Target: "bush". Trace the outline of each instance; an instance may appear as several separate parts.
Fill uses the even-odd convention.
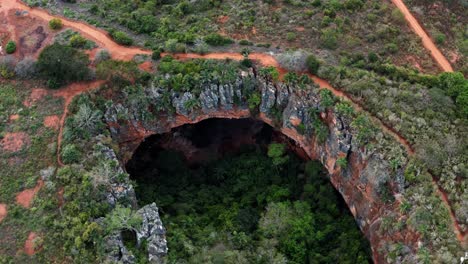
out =
[[[340,157],[336,160],[336,164],[341,168],[346,168],[347,166],[347,159],[344,157]]]
[[[62,22],[61,20],[57,18],[54,18],[49,21],[49,27],[54,30],[58,30],[62,28],[63,26]]]
[[[172,53],[185,53],[186,51],[186,45],[183,43],[179,43],[177,39],[170,39],[165,42],[165,50],[166,50]]]
[[[212,34],[207,35],[204,39],[206,43],[212,46],[222,46],[234,43],[235,42],[231,39],[223,36],[216,33],[212,33]]]
[[[37,63],[38,70],[43,77],[47,79],[52,88],[56,88],[69,81],[79,81],[84,80],[89,77],[89,70],[87,67],[89,60],[87,55],[71,47],[58,44],[53,44],[44,49],[39,56]]]
[[[440,45],[444,43],[446,39],[446,36],[442,33],[436,33],[435,36],[435,42]]]
[[[74,47],[75,48],[82,48],[86,45],[87,41],[87,39],[78,34],[75,35],[71,37],[69,42],[70,46]]]
[[[15,66],[15,73],[18,78],[25,79],[31,79],[36,77],[37,75],[37,68],[34,60],[30,58],[26,58],[22,60]]]
[[[321,46],[324,48],[333,50],[337,48],[338,46],[338,34],[335,30],[331,29],[326,29],[322,31],[322,34],[320,38],[321,42]]]
[[[64,147],[61,154],[63,164],[71,164],[80,161],[81,157],[81,153],[78,149],[74,144],[70,144],[65,146]]]
[[[159,50],[154,50],[152,53],[152,57],[151,55],[152,60],[159,60],[161,57],[161,51]]]
[[[317,74],[320,64],[319,62],[314,55],[309,55],[306,60],[306,65],[309,72],[313,74]]]
[[[96,54],[94,61],[95,64],[99,64],[101,62],[106,61],[112,58],[108,50],[104,49],[100,49]]]
[[[128,36],[125,32],[119,31],[111,31],[111,36],[117,43],[122,45],[129,46],[133,44],[133,39]]]
[[[206,42],[202,39],[198,39],[195,41],[194,48],[194,52],[195,52],[202,55],[207,53],[209,48]]]
[[[291,52],[291,51],[284,53],[278,55],[277,58],[278,61],[281,66],[289,71],[293,71],[298,72],[307,70],[307,64],[306,66],[307,59],[309,55],[308,53],[302,50],[298,50]]]
[[[14,57],[10,55],[11,56],[0,57],[0,77],[7,79],[13,78],[15,74],[14,70],[15,66],[15,61]]]
[[[239,45],[248,46],[254,45],[253,44],[253,43],[245,39],[243,39],[239,41]]]
[[[6,47],[6,52],[7,54],[11,54],[15,52],[16,50],[16,44],[15,42],[10,40],[7,44]]]
[[[385,49],[387,53],[393,54],[397,53],[399,48],[398,48],[397,44],[393,43],[389,43],[385,45]]]
[[[287,35],[287,41],[291,42],[295,40],[296,38],[296,34],[293,32],[288,32]]]

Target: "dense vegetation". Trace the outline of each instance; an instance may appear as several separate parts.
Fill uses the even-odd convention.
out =
[[[369,263],[369,250],[367,241],[363,238],[352,217],[341,199],[326,178],[318,162],[303,163],[294,155],[285,153],[284,145],[271,144],[268,152],[253,149],[247,150],[237,156],[230,156],[197,168],[188,168],[181,154],[169,150],[160,152],[154,160],[155,168],[141,167],[132,173],[132,177],[137,180],[137,195],[141,205],[156,201],[162,213],[163,221],[168,231],[169,263],[175,263],[181,260],[186,260],[190,263],[284,263],[344,263]]]

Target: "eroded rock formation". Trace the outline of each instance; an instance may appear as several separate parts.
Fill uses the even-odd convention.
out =
[[[168,91],[154,84],[149,85],[144,90],[145,100],[149,100],[149,105],[144,107],[135,100],[115,100],[113,104],[109,104],[105,117],[113,137],[120,145],[122,162],[126,162],[139,144],[149,135],[169,132],[172,128],[187,124],[192,124],[208,118],[257,118],[275,127],[288,137],[294,140],[298,146],[304,150],[310,158],[320,160],[329,172],[331,182],[344,198],[362,231],[370,241],[374,260],[379,263],[388,262],[386,258],[395,243],[400,243],[404,249],[397,261],[416,262],[416,252],[418,247],[419,235],[406,224],[400,232],[389,233],[381,232],[380,228],[383,217],[390,216],[403,222],[407,219],[399,211],[399,201],[404,195],[404,182],[402,174],[407,161],[404,149],[381,132],[377,132],[372,140],[364,141],[358,130],[351,125],[352,118],[325,108],[320,99],[319,88],[311,84],[303,86],[274,82],[267,78],[257,76],[254,71],[240,73],[235,81],[227,84],[214,81],[206,84],[199,93]],[[248,96],[256,92],[260,92],[261,102],[250,110]],[[317,122],[321,122],[328,129],[328,133],[321,140],[317,135]],[[391,155],[396,152],[402,159],[397,167],[390,165]],[[164,111],[163,102],[168,96],[174,112]],[[111,98],[126,98],[124,92]]]

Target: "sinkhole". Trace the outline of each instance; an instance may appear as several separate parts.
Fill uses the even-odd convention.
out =
[[[184,260],[190,263],[371,263],[370,246],[359,229],[340,194],[333,188],[322,165],[318,162],[309,160],[303,150],[296,146],[295,142],[264,122],[253,119],[219,119],[213,118],[194,124],[179,126],[168,133],[150,136],[142,142],[126,165],[126,169],[134,183],[139,206],[157,202],[162,220],[167,230],[168,256],[169,263]]]

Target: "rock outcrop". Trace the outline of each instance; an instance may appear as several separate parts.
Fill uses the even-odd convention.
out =
[[[143,96],[150,97],[150,106],[144,109],[134,107],[135,104],[110,104],[105,115],[112,136],[120,145],[122,152],[121,159],[125,162],[144,138],[150,135],[169,132],[172,128],[210,118],[257,118],[275,127],[288,137],[294,140],[298,146],[304,150],[311,159],[320,160],[329,172],[331,182],[344,198],[362,231],[370,241],[374,260],[379,263],[385,262],[393,244],[400,243],[405,249],[399,261],[414,261],[418,246],[419,235],[407,226],[398,233],[387,233],[379,231],[382,220],[388,216],[405,221],[399,210],[398,200],[388,198],[404,196],[404,181],[401,174],[406,163],[405,153],[403,148],[379,131],[372,140],[363,141],[359,130],[352,126],[352,118],[331,110],[326,110],[321,101],[318,87],[308,83],[301,86],[269,81],[250,72],[240,72],[237,79],[229,84],[210,83],[201,88],[199,92],[186,92],[176,95],[154,84],[144,89]],[[396,174],[389,165],[389,148],[403,158]],[[257,111],[250,111],[249,105],[252,109],[249,99],[255,92],[262,98]],[[172,99],[169,105],[174,108],[175,113],[164,112],[164,100],[168,97]],[[143,112],[152,112],[152,118],[135,118],[141,116]],[[323,132],[323,127],[327,132],[322,139],[317,135]],[[157,247],[153,252],[160,252],[163,247]],[[163,96],[168,92],[170,96]],[[161,241],[159,236],[156,240]]]

